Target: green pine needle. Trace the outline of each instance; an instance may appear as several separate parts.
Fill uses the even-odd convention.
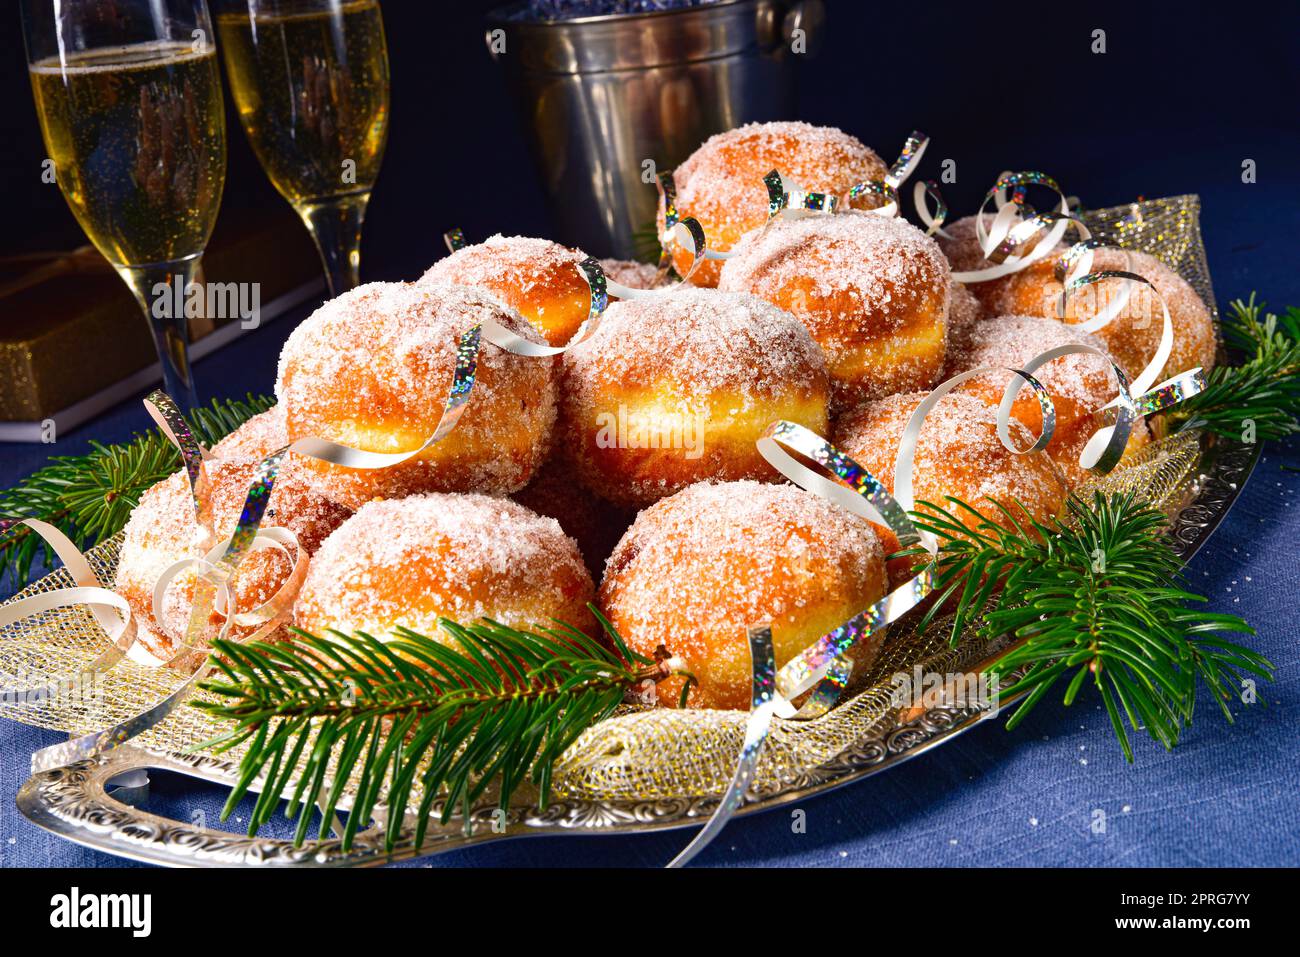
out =
[[[297,818],[296,843],[302,844],[314,805],[322,810],[317,839],[324,838],[348,780],[355,781],[355,796],[342,844],[350,848],[358,827],[368,822],[381,798],[391,809],[384,838],[390,851],[401,833],[405,808],[417,812],[416,846],[422,846],[434,801],[442,798],[441,824],[459,812],[469,829],[468,811],[494,782],[503,812],[520,785],[531,779],[544,807],[549,796],[552,766],[582,731],[608,716],[638,683],[665,674],[655,662],[632,652],[609,623],[598,615],[613,651],[567,624],[537,631],[520,631],[488,620],[468,628],[443,619],[439,625],[451,639],[447,644],[402,628],[386,643],[362,633],[321,638],[298,630],[290,643],[216,641],[212,661],[223,676],[200,682],[215,699],[193,701],[193,706],[234,725],[229,733],[193,748],[221,752],[247,742],[238,780],[222,813],[225,820],[257,779],[264,777],[259,800],[249,822],[250,837],[269,820],[279,797],[290,796],[285,816]],[[326,786],[330,758],[338,759],[331,787]],[[417,779],[423,791],[417,806],[412,798]]]
[[[927,512],[914,513],[917,524],[941,538],[935,591],[939,597],[917,625],[927,627],[950,596],[957,596],[953,634],[954,643],[971,623],[982,640],[1008,636],[1019,641],[989,669],[999,681],[1024,668],[1024,672],[998,688],[1003,696],[1029,692],[1006,723],[1012,729],[1064,678],[1063,702],[1069,706],[1090,682],[1100,695],[1126,759],[1135,760],[1127,728],[1145,730],[1163,746],[1172,749],[1182,728],[1191,721],[1199,685],[1204,686],[1229,722],[1233,719],[1229,705],[1250,677],[1272,680],[1272,664],[1254,651],[1220,637],[1226,633],[1255,633],[1241,617],[1202,611],[1190,604],[1207,600],[1182,587],[1181,560],[1164,535],[1167,520],[1158,509],[1138,502],[1132,494],[1104,496],[1097,492],[1091,504],[1072,497],[1065,517],[1043,523],[993,503],[1013,525],[1006,529],[970,505],[951,498],[952,511],[924,502]],[[961,526],[956,514],[964,514],[973,528]]]
[[[83,548],[100,543],[122,529],[143,492],[176,471],[181,463],[175,446],[157,430],[151,430],[124,444],[108,445],[92,442],[92,450],[84,455],[51,457],[50,462],[11,488],[0,491],[0,517],[37,518],[55,526]],[[228,400],[195,409],[188,419],[196,437],[205,445],[214,444],[249,418],[273,406],[274,398],[250,395],[244,400]],[[18,589],[27,583],[37,559],[48,565],[54,557],[42,539],[25,526],[19,526],[0,537],[0,581]]]
[[[247,743],[238,781],[222,814],[227,816],[260,778],[262,791],[249,823],[250,836],[268,821],[280,796],[290,798],[286,816],[297,818],[295,841],[303,842],[314,805],[322,809],[317,838],[323,838],[348,780],[354,780],[356,794],[343,842],[350,847],[358,827],[370,820],[378,802],[417,815],[416,847],[423,845],[433,804],[441,798],[440,823],[467,813],[494,782],[503,811],[522,782],[532,780],[545,807],[553,764],[582,731],[608,716],[630,690],[665,667],[631,652],[612,625],[597,613],[613,651],[563,623],[542,632],[517,631],[489,621],[467,628],[443,620],[448,645],[401,628],[387,644],[364,634],[323,639],[301,632],[288,644],[216,642],[213,661],[223,676],[200,684],[214,698],[193,705],[233,725],[228,733],[196,747],[222,751]],[[1040,524],[1023,511],[1001,510],[1011,527],[1003,528],[968,504],[951,499],[955,511],[976,518],[974,531],[957,523],[956,514],[926,503],[929,513],[916,513],[917,522],[941,538],[937,594],[959,594],[954,639],[968,623],[983,640],[1008,635],[1020,641],[990,669],[998,680],[1016,674],[1000,694],[1028,693],[1007,723],[1012,729],[1064,678],[1064,704],[1075,702],[1090,682],[1097,689],[1127,760],[1134,758],[1128,729],[1145,730],[1168,749],[1191,718],[1200,684],[1231,721],[1230,703],[1247,675],[1271,681],[1272,664],[1221,635],[1253,632],[1242,619],[1188,606],[1205,600],[1180,587],[1180,560],[1164,536],[1165,516],[1129,495],[1099,496],[1089,505],[1072,498],[1066,518]],[[404,814],[390,813],[385,838],[390,850],[400,835]],[[412,798],[417,778],[424,792],[417,805]],[[326,788],[330,761],[338,764]]]
[[[1175,423],[1198,426],[1216,434],[1239,441],[1278,440],[1300,431],[1300,310],[1291,306],[1281,316],[1265,312],[1253,293],[1248,301],[1237,300],[1231,303],[1223,328],[1226,344],[1246,357],[1242,365],[1217,367],[1209,373],[1207,390],[1164,413]]]

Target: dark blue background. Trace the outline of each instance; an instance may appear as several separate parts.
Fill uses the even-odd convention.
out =
[[[884,5],[830,2],[830,29],[822,55],[801,65],[798,118],[843,126],[891,159],[909,130],[920,127],[934,138],[920,175],[934,177],[943,158],[957,159],[959,181],[945,190],[957,215],[971,209],[996,173],[1009,167],[1046,169],[1091,207],[1182,192],[1199,192],[1210,264],[1221,303],[1255,290],[1275,305],[1300,302],[1295,237],[1300,224],[1300,81],[1294,48],[1300,13],[1241,2],[1204,11],[1191,4],[960,11],[916,4],[893,16]],[[1249,642],[1277,664],[1278,680],[1263,691],[1268,707],[1245,710],[1232,729],[1206,708],[1172,755],[1141,741],[1135,766],[1124,765],[1105,717],[1089,699],[1066,711],[1048,701],[1013,734],[992,722],[901,768],[806,803],[807,834],[792,834],[788,813],[780,811],[737,822],[699,859],[702,864],[1085,865],[1293,865],[1300,861],[1300,762],[1297,758],[1297,540],[1296,472],[1300,459],[1295,442],[1269,448],[1229,519],[1189,569],[1192,586],[1211,598],[1211,608],[1243,615],[1260,630]],[[421,4],[389,2],[385,7],[393,71],[393,134],[367,225],[364,271],[368,278],[412,278],[439,254],[441,230],[456,222],[472,237],[494,232],[548,233],[540,192],[502,82],[482,49],[480,4],[441,5],[436,18]],[[2,125],[11,228],[4,233],[5,251],[73,245],[83,240],[55,189],[39,186],[40,145],[14,28],[0,39],[0,89],[10,94]],[[27,825],[12,805],[32,751],[59,736],[0,721],[0,864],[116,864]],[[445,864],[662,864],[686,839],[669,833],[635,839],[570,837],[504,843],[433,860]],[[290,317],[272,324],[198,365],[200,389],[212,396],[268,390]],[[228,207],[279,201],[256,167],[232,117]],[[146,425],[137,402],[59,440],[53,452],[79,453],[90,437],[113,442]],[[186,820],[198,806],[213,820],[220,799],[160,781],[154,790],[159,809]],[[0,482],[9,483],[40,465],[50,447],[0,446]],[[1094,28],[1107,30],[1108,53],[1089,53]],[[1256,160],[1258,183],[1241,183],[1241,163]],[[1099,809],[1108,817],[1103,835],[1088,827]]]

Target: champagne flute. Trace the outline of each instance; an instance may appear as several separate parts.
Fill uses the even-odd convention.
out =
[[[212,29],[205,0],[20,0],[29,68],[42,134],[59,187],[82,228],[131,289],[148,319],[161,362],[165,388],[183,409],[198,403],[188,357],[184,302],[213,227],[224,186],[226,159],[225,119]]]
[[[257,157],[275,187],[295,209],[313,237],[324,265],[332,296],[358,285],[361,227],[386,144],[389,110],[389,71],[383,24],[378,0],[222,0],[217,9],[217,26],[230,84],[242,124]]]

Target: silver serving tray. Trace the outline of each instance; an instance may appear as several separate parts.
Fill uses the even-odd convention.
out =
[[[587,834],[634,834],[703,824],[715,808],[716,797],[632,801],[554,800],[543,810],[534,795],[522,794],[504,820],[490,800],[473,811],[468,834],[459,819],[447,827],[431,826],[420,851],[413,848],[411,820],[393,852],[384,850],[382,826],[362,831],[346,853],[336,839],[295,846],[290,841],[240,835],[160,817],[111,796],[112,782],[129,770],[158,768],[229,786],[235,782],[237,768],[232,762],[206,755],[179,756],[149,752],[127,745],[93,759],[34,775],[18,792],[17,807],[38,826],[87,847],[150,863],[178,866],[372,866],[509,838],[579,832]],[[764,793],[752,794],[739,814],[751,814],[792,804],[879,772],[946,743],[981,722],[996,717],[998,710],[978,707],[934,707],[905,723],[886,717],[872,733],[810,773]],[[1171,537],[1186,564],[1225,517],[1258,461],[1262,447],[1208,438],[1199,464],[1186,485],[1184,500],[1171,511]],[[998,704],[1003,708],[1017,699],[1004,696]]]

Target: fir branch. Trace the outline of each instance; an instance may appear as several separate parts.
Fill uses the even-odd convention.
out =
[[[524,781],[533,780],[545,807],[554,763],[583,730],[604,719],[641,682],[684,673],[663,648],[653,661],[631,652],[611,624],[593,608],[609,639],[609,648],[564,624],[538,632],[518,631],[490,621],[468,628],[443,621],[449,644],[401,628],[387,644],[363,633],[324,639],[302,632],[287,644],[215,642],[213,662],[222,675],[200,683],[210,697],[192,705],[233,725],[228,733],[194,748],[223,751],[246,744],[238,781],[222,814],[225,819],[259,779],[261,793],[248,824],[251,836],[270,819],[279,798],[287,798],[286,817],[297,818],[295,841],[304,841],[314,805],[322,811],[317,837],[323,838],[349,780],[356,792],[343,840],[350,847],[358,828],[370,820],[381,798],[390,809],[384,838],[391,849],[400,835],[406,810],[417,818],[416,847],[423,845],[433,804],[441,799],[440,822],[462,815],[495,783],[503,811]],[[941,538],[935,603],[920,625],[926,626],[946,597],[957,596],[955,637],[969,623],[985,641],[1007,634],[1018,641],[990,670],[1001,679],[1024,669],[1000,694],[1028,693],[1007,724],[1013,728],[1063,678],[1065,704],[1073,703],[1090,677],[1104,704],[1127,759],[1134,760],[1128,729],[1144,729],[1169,748],[1192,717],[1198,686],[1203,684],[1230,721],[1229,703],[1246,674],[1271,681],[1273,665],[1253,651],[1223,639],[1222,634],[1252,630],[1238,617],[1199,611],[1187,604],[1204,600],[1180,587],[1180,560],[1164,537],[1165,517],[1130,495],[1070,502],[1067,518],[1038,523],[1023,510],[1000,509],[1006,528],[966,503],[950,499],[956,511],[975,517],[974,530],[958,522],[956,514],[929,504],[916,522]]]
[[[1065,516],[1046,523],[1035,521],[1021,506],[1017,512],[995,503],[1007,528],[966,503],[950,498],[954,511],[969,516],[964,527],[954,512],[923,502],[930,511],[914,513],[917,524],[941,538],[934,602],[917,627],[926,628],[946,600],[955,599],[954,643],[968,624],[976,621],[975,634],[984,641],[1008,635],[1019,642],[989,669],[1000,680],[1023,668],[1025,672],[998,690],[1003,696],[1029,692],[1006,724],[1013,729],[1058,682],[1065,680],[1064,704],[1072,705],[1089,678],[1101,697],[1127,760],[1135,759],[1123,718],[1134,731],[1144,729],[1167,749],[1174,746],[1183,727],[1191,721],[1199,685],[1203,685],[1230,722],[1230,704],[1248,675],[1271,681],[1273,665],[1257,653],[1220,637],[1225,633],[1254,633],[1240,617],[1198,610],[1188,604],[1206,601],[1182,587],[1181,561],[1164,534],[1166,520],[1161,512],[1130,495],[1096,495],[1090,504],[1072,497]]]
[[[155,429],[135,436],[131,441],[110,446],[91,441],[91,451],[83,455],[51,457],[47,464],[11,488],[0,491],[0,517],[37,518],[56,526],[83,548],[100,543],[122,529],[143,492],[179,469],[179,453],[168,439]],[[210,406],[195,409],[188,418],[196,437],[205,445],[214,444],[249,418],[275,404],[272,397],[250,395],[244,400],[213,401]],[[0,580],[17,589],[26,584],[37,559],[48,565],[54,557],[41,538],[25,526],[17,526],[0,538]]]
[[[511,797],[527,779],[536,784],[543,807],[549,797],[552,765],[584,730],[609,715],[640,682],[668,676],[670,664],[634,654],[608,622],[598,615],[613,651],[566,624],[539,631],[521,631],[490,621],[467,628],[445,620],[439,624],[452,641],[444,643],[403,628],[387,643],[363,633],[322,638],[297,630],[295,640],[284,644],[215,642],[213,661],[224,677],[200,682],[213,699],[193,701],[195,707],[235,725],[228,734],[195,747],[219,752],[247,743],[238,780],[221,815],[224,821],[260,776],[262,794],[248,824],[251,836],[271,818],[278,797],[290,796],[285,816],[297,818],[296,843],[304,841],[313,805],[320,804],[322,839],[349,779],[355,782],[355,797],[342,842],[349,847],[359,827],[370,820],[381,796],[390,809],[385,838],[390,850],[400,834],[406,809],[417,814],[416,846],[423,844],[433,803],[442,798],[441,824],[459,812],[470,827],[468,812],[492,783],[499,787],[499,808],[508,810]],[[331,758],[337,759],[332,786],[325,787]],[[417,779],[423,792],[417,805],[412,798]]]
[[[1265,312],[1253,293],[1248,301],[1237,300],[1230,304],[1230,314],[1222,325],[1226,343],[1246,358],[1240,366],[1218,366],[1208,374],[1208,389],[1164,413],[1175,423],[1204,428],[1213,433],[1240,441],[1277,440],[1300,431],[1300,310],[1292,307],[1281,315]]]

